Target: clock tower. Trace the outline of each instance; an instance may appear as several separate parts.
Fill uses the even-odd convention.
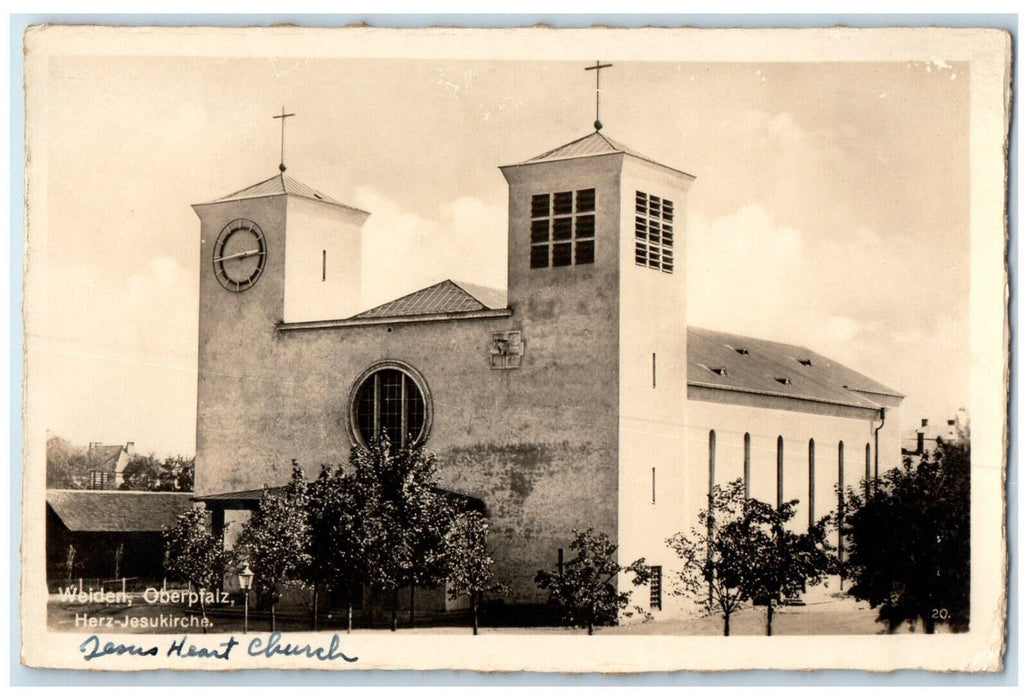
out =
[[[221,441],[246,432],[233,429],[247,419],[246,407],[259,402],[254,393],[263,391],[276,375],[280,341],[275,329],[282,323],[345,318],[361,310],[361,229],[369,213],[346,205],[282,173],[211,202],[192,205],[201,222],[199,310],[199,358],[197,438],[197,493],[207,492],[206,479],[225,465],[205,464],[211,435],[218,435]],[[261,445],[237,445],[241,456],[266,462]]]

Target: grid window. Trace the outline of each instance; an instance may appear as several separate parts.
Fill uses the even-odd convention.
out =
[[[582,190],[533,195],[531,200],[530,257],[530,268],[560,267],[595,263],[595,214],[596,206],[595,189]]]
[[[652,566],[650,572],[650,608],[659,610],[662,609],[662,567],[658,566]]]
[[[370,444],[379,435],[385,434],[393,445],[404,445],[409,441],[419,439],[422,435],[426,421],[425,399],[413,378],[398,369],[381,369],[365,379],[357,393],[354,409],[358,431],[365,445]]]
[[[636,264],[669,273],[673,273],[674,263],[673,247],[674,233],[673,228],[674,206],[672,201],[637,191],[636,198],[635,234],[636,238],[635,257]]]

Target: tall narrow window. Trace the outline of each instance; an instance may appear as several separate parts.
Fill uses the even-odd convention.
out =
[[[656,381],[657,383],[656,374],[657,369],[656,364],[656,353],[652,353],[652,387],[656,389]]]
[[[669,273],[673,273],[673,230],[674,206],[672,201],[637,191],[636,196],[635,237],[636,247],[636,264]]]
[[[662,609],[662,566],[652,566],[650,569],[650,608],[659,610]]]
[[[866,443],[865,450],[865,488],[864,486],[865,493],[865,497],[870,494],[871,474],[871,450],[870,443]]]
[[[530,249],[530,267],[537,268],[592,264],[595,258],[595,218],[596,204],[595,189],[582,190],[533,195],[531,200]]]
[[[327,251],[323,249],[322,254],[322,281],[326,281],[327,273]]]
[[[743,446],[744,450],[743,460],[744,498],[748,500],[750,497],[751,471],[751,435],[747,432],[744,436]]]
[[[777,496],[776,505],[780,508],[784,501],[784,441],[782,436],[778,436],[777,441]]]
[[[651,503],[655,504],[656,498],[656,467],[651,468]]]
[[[710,430],[709,435],[709,448],[708,471],[708,494],[712,494],[715,483],[716,446],[716,435],[714,430]]]
[[[815,442],[812,437],[808,444],[808,526],[813,527],[815,519]]]
[[[845,513],[845,500],[844,496],[845,482],[844,453],[844,445],[843,441],[839,441],[838,448],[838,475],[837,498],[837,515],[836,522],[838,533],[838,551],[840,560],[844,559],[845,551],[842,529]]]

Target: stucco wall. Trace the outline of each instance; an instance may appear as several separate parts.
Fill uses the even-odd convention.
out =
[[[289,235],[286,241],[284,307],[284,321],[291,322],[344,318],[361,311],[361,227],[367,217],[366,213],[300,197],[288,197],[287,202],[287,222]]]
[[[691,481],[686,439],[687,362],[685,224],[686,198],[692,177],[626,155],[621,174],[621,214],[619,314],[619,389],[620,411],[619,434],[619,558],[624,566],[643,556],[649,566],[661,566],[663,591],[660,609],[650,608],[649,586],[642,586],[633,591],[632,602],[657,617],[678,612],[681,601],[669,595],[670,577],[677,563],[664,541],[672,533],[683,528],[685,512],[680,508]],[[635,264],[635,197],[637,191],[674,201],[674,271],[669,273]],[[631,587],[630,577],[622,576],[620,586],[626,589]]]
[[[568,547],[572,528],[594,528],[616,536],[617,484],[616,295],[606,293],[616,278],[616,248],[600,244],[611,227],[598,222],[596,265],[530,271],[528,253],[512,258],[512,315],[504,318],[288,331],[276,328],[283,315],[283,207],[273,198],[200,207],[202,226],[197,454],[197,490],[201,495],[284,483],[295,458],[313,479],[322,464],[345,462],[350,452],[349,395],[358,376],[372,364],[386,359],[405,363],[422,375],[428,387],[434,415],[428,449],[437,455],[442,486],[482,499],[489,510],[498,574],[514,587],[513,599],[525,602],[546,600],[531,580],[538,569],[555,566],[558,547]],[[211,244],[225,221],[243,215],[258,221],[268,238],[268,260],[263,276],[253,288],[240,294],[224,291],[210,273]],[[489,355],[492,332],[517,329],[523,331],[524,356],[519,370],[490,370]],[[511,238],[528,240],[527,212],[535,186],[512,190]],[[602,183],[597,185],[598,207],[607,208]],[[586,174],[583,186],[595,186],[598,177]],[[560,188],[579,186],[561,179]]]

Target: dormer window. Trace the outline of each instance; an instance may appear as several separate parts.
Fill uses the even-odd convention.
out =
[[[776,381],[784,385],[791,385],[791,379],[788,377],[776,377]]]
[[[798,361],[801,365],[808,366],[808,367],[812,365],[812,363],[811,359],[807,358],[803,358],[798,360]]]
[[[707,369],[713,373],[723,377],[727,376],[728,372],[727,368],[723,367],[710,367],[702,365]]]
[[[595,189],[578,190],[533,195],[531,200],[530,261],[531,268],[559,267],[572,265],[593,264],[595,255]]]
[[[673,273],[673,230],[674,206],[672,201],[653,195],[637,191],[635,211],[635,256],[636,264],[669,273]]]

